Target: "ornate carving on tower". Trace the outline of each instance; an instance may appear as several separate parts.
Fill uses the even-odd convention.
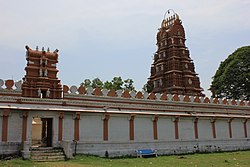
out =
[[[39,51],[37,46],[36,49],[37,50],[33,50],[27,46],[26,47],[27,51],[26,52],[27,67],[25,68],[26,74],[23,79],[22,90],[22,96],[26,97],[41,98],[52,98],[57,99],[62,98],[62,87],[60,83],[60,81],[57,77],[58,69],[57,71],[56,65],[58,62],[58,50],[56,49],[53,53],[49,51],[49,48],[46,53],[46,51],[42,47],[42,51]]]
[[[179,17],[173,10],[168,10],[168,15],[171,11],[174,13],[168,17],[163,19],[161,26],[157,35],[157,45],[158,49],[154,55],[154,59],[151,68],[151,74],[149,78],[148,83],[152,88],[152,92],[157,93],[182,94],[187,95],[193,95],[204,96],[202,93],[203,89],[200,87],[200,83],[198,75],[195,71],[193,60],[190,57],[188,48],[185,45],[185,32],[181,21]]]

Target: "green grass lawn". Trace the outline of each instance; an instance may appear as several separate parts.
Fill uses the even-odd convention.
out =
[[[118,167],[165,167],[163,166],[170,167],[201,167],[233,167],[237,166],[242,167],[250,167],[250,151],[241,151],[239,152],[218,153],[204,154],[181,155],[175,156],[161,156],[154,158],[119,158],[113,159],[103,158],[91,156],[85,156],[81,155],[77,156],[72,160],[67,161],[63,162],[35,162],[27,160],[23,160],[20,158],[14,159],[7,161],[1,161],[0,166],[7,167],[11,166],[16,167],[73,167],[77,167],[81,166],[86,167],[92,167],[96,166],[103,167],[111,167],[109,166]]]

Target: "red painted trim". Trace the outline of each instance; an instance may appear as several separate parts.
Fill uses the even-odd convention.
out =
[[[79,141],[79,120],[77,119],[75,119],[74,124],[74,139],[75,141]]]
[[[135,115],[131,115],[129,122],[129,136],[130,140],[134,140],[134,123]]]
[[[177,119],[176,117],[174,121],[175,129],[175,139],[179,139],[179,129],[178,125],[179,121],[179,117],[177,117]]]
[[[23,113],[22,118],[23,118],[22,123],[22,142],[26,141],[27,139],[27,124],[28,112],[24,112],[26,113]]]
[[[103,139],[104,141],[108,141],[108,120],[104,119],[103,122]]]
[[[160,116],[156,115],[155,114],[153,121],[153,132],[154,140],[158,140],[158,117]]]
[[[63,125],[63,119],[61,118],[59,118],[58,127],[58,141],[62,141],[62,135],[63,131],[62,133]]]
[[[134,120],[130,120],[130,140],[134,140]]]
[[[2,126],[2,142],[7,142],[8,130],[8,118],[10,113],[10,109],[4,109],[3,111]]]
[[[200,138],[198,136],[198,118],[195,118],[194,123],[194,131],[195,139],[196,139]]]
[[[80,116],[80,112],[77,112],[76,115],[74,123],[74,139],[75,141],[79,141],[79,124]]]
[[[3,119],[2,126],[2,142],[7,142],[8,127],[8,116],[3,116],[2,121]]]
[[[158,140],[158,133],[157,122],[155,119],[153,122],[153,128],[154,140]]]
[[[103,120],[103,139],[104,141],[108,141],[108,123],[110,116],[107,112],[105,115],[105,118]]]
[[[229,136],[229,138],[232,138],[232,126],[231,125],[232,119],[229,119],[228,122]]]
[[[212,127],[212,132],[213,138],[216,138],[216,128],[215,121],[214,119],[211,123]]]
[[[64,113],[62,112],[59,113],[58,129],[58,141],[62,141],[63,129],[63,123]]]
[[[247,132],[247,119],[246,119],[243,124],[244,128],[244,135],[246,139],[248,135]]]

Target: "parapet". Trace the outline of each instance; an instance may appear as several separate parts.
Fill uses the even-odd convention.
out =
[[[93,97],[96,96],[100,97],[125,99],[136,100],[162,101],[173,102],[197,103],[210,104],[225,105],[250,107],[250,101],[241,100],[233,99],[227,99],[197,96],[170,94],[162,93],[164,94],[156,93],[150,93],[139,91],[118,90],[116,91],[111,89],[111,90],[96,88],[94,89],[90,87],[86,88],[83,86],[72,86],[70,87],[66,85],[63,85],[63,99],[73,99],[78,97],[89,96]],[[21,96],[22,92],[21,87],[22,89],[22,81],[18,81],[14,82],[15,81],[10,79],[5,81],[1,79],[0,80],[0,96]]]
[[[208,97],[197,96],[181,95],[174,94],[170,94],[162,93],[164,94],[156,93],[150,93],[138,91],[118,90],[117,91],[97,88],[93,89],[92,87],[85,88],[84,86],[76,87],[78,86],[72,86],[70,87],[66,85],[63,85],[63,88],[64,98],[76,97],[76,96],[80,97],[81,96],[90,96],[109,97],[118,98],[131,99],[135,99],[161,101],[176,102],[197,103],[212,104],[225,105],[246,106],[250,106],[250,101],[231,99],[214,98],[212,97],[208,98]]]

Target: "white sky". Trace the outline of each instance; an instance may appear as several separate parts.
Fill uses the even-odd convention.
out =
[[[249,45],[250,41],[250,0],[214,0],[206,1],[188,0],[184,1],[180,0],[171,1],[167,0],[135,0],[131,1],[125,0],[55,0],[51,1],[47,0],[40,1],[36,0],[0,0],[0,78],[5,80],[10,79],[21,80],[25,73],[24,69],[26,64],[24,46],[28,45],[35,50],[36,46],[48,48],[51,50],[59,49],[59,74],[62,84],[73,85],[79,85],[84,79],[88,78],[92,79],[98,77],[104,81],[110,80],[115,76],[120,76],[124,79],[131,78],[135,81],[136,90],[140,90],[145,83],[150,74],[150,66],[152,62],[152,56],[156,49],[156,34],[163,18],[164,13],[169,9],[174,9],[179,15],[182,20],[185,29],[187,41],[186,45],[189,49],[203,88],[208,96],[210,96],[208,89],[211,82],[211,78],[215,73],[219,65],[225,58],[239,47]]]

